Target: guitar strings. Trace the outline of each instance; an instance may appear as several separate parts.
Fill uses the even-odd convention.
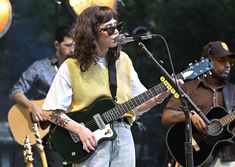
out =
[[[131,110],[140,104],[146,101],[146,99],[149,99],[153,97],[160,92],[164,91],[166,89],[162,88],[164,87],[163,83],[161,83],[149,89],[149,91],[143,93],[137,96],[133,99],[128,101],[125,103],[117,105],[115,108],[110,109],[110,113],[111,112],[116,115],[112,116],[112,114],[108,114],[108,110],[106,113],[106,116],[104,112],[101,116],[101,117],[105,118],[105,120],[115,120],[115,118],[119,118],[123,113],[125,111]],[[93,120],[91,120],[87,122],[84,124],[88,127],[92,126],[91,127],[95,126],[98,127],[95,121]],[[108,121],[104,122],[107,123],[108,123]]]
[[[222,132],[223,134],[223,127],[229,123],[234,120],[235,116],[235,112],[230,113],[232,114],[227,115],[217,122],[213,124],[212,124],[208,126],[212,126],[209,131],[210,132],[212,133],[217,132],[217,134],[220,134]],[[208,136],[209,136],[208,132],[206,133],[198,132],[196,133],[192,136],[196,138],[195,139],[199,141],[199,142],[204,139]]]
[[[104,112],[101,116],[102,120],[107,120],[107,121],[103,122],[106,123],[108,123],[108,121],[109,120],[112,120],[119,117],[122,114],[118,111],[121,111],[123,109],[123,110],[127,110],[127,108],[123,108],[125,107],[125,105],[120,105],[116,106],[117,107],[111,109],[105,113]],[[98,126],[95,120],[93,119],[85,123],[86,128],[87,127],[91,127],[95,128],[98,127]],[[112,113],[116,115],[113,117],[112,118],[112,114],[108,114],[109,112],[113,112]],[[131,108],[131,107],[134,108],[131,106],[130,105],[128,109]]]
[[[204,133],[202,132],[198,132],[193,135],[193,136],[195,140],[199,142],[209,136],[209,133],[208,132]],[[220,128],[219,129],[217,125],[216,127],[212,127],[210,131],[212,133],[217,131],[224,128],[220,127],[222,128]],[[220,132],[222,132],[221,130]]]
[[[85,123],[85,126],[90,129],[97,128],[98,128],[98,126],[94,119],[91,120]],[[107,119],[105,115],[103,115],[101,116]]]

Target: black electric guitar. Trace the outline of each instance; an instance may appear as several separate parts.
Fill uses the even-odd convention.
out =
[[[103,97],[96,100],[90,105],[82,111],[70,113],[68,113],[68,116],[77,122],[82,123],[94,133],[99,144],[100,143],[105,140],[111,140],[117,136],[110,126],[109,123],[121,117],[125,113],[131,110],[159,94],[167,89],[162,82],[145,92],[122,104],[116,104],[111,100],[109,98]],[[52,143],[57,151],[61,154],[62,158],[69,163],[74,162],[81,162],[85,160],[94,152],[88,153],[82,148],[82,143],[79,138],[79,137],[71,133],[65,129],[57,125],[51,125],[49,133]],[[200,62],[196,63],[177,75],[175,76],[179,79],[190,80],[194,79],[208,71],[212,70],[212,64],[206,59],[202,59]]]
[[[228,114],[225,109],[219,107],[215,107],[208,112],[207,117],[211,123],[208,127],[208,132],[204,133],[198,132],[192,124],[192,140],[193,152],[194,166],[199,166],[206,162],[210,154],[215,151],[219,148],[225,146],[223,145],[231,144],[233,139],[234,135],[230,130],[234,126],[231,122],[235,120],[235,111]],[[184,148],[185,134],[184,130],[185,128],[185,123],[178,123],[171,126],[167,132],[166,139],[167,147],[169,151],[173,158],[183,166],[185,166],[185,152]]]

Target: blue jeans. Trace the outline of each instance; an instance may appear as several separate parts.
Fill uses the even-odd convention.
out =
[[[132,134],[130,129],[130,125],[127,124],[123,122],[115,122],[111,124],[117,135],[117,137],[113,140],[104,141],[100,143],[96,150],[94,154],[85,161],[77,165],[80,167],[135,167],[135,151],[133,139]]]

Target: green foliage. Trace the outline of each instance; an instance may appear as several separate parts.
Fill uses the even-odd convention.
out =
[[[218,0],[190,0],[186,1],[178,0],[161,0],[155,1],[149,0],[143,1],[138,0],[134,1],[125,1],[125,6],[118,5],[120,20],[124,20],[124,21],[128,27],[127,31],[131,31],[135,26],[143,25],[149,28],[152,33],[160,33],[165,37],[170,47],[172,58],[177,72],[181,71],[190,63],[200,58],[201,50],[204,45],[210,41],[217,40],[223,40],[228,44],[231,50],[235,50],[234,43],[235,45],[235,39],[231,37],[235,35],[234,27],[235,11],[234,13],[235,2],[231,0],[222,1]],[[165,63],[169,62],[167,54],[164,50],[165,46],[156,39],[150,42],[153,43],[147,46],[154,54],[164,56],[159,59],[163,59]],[[141,68],[146,62],[135,55],[133,58],[134,63],[138,69],[140,68],[145,74],[148,73],[150,69],[146,68]],[[124,46],[124,48],[127,52],[132,54],[136,53],[136,48],[139,46],[134,46]],[[151,73],[143,79],[145,80],[151,81],[155,71]],[[171,72],[169,64],[165,64],[166,68]]]

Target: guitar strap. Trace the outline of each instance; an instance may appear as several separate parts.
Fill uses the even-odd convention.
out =
[[[108,64],[109,82],[110,83],[109,85],[112,97],[115,101],[117,100],[116,95],[117,85],[116,72],[116,68],[115,64],[116,66],[115,60],[111,61],[109,61]]]
[[[231,83],[227,81],[226,80],[225,85],[223,89],[223,93],[225,105],[228,112],[234,111],[233,110],[233,88]]]

